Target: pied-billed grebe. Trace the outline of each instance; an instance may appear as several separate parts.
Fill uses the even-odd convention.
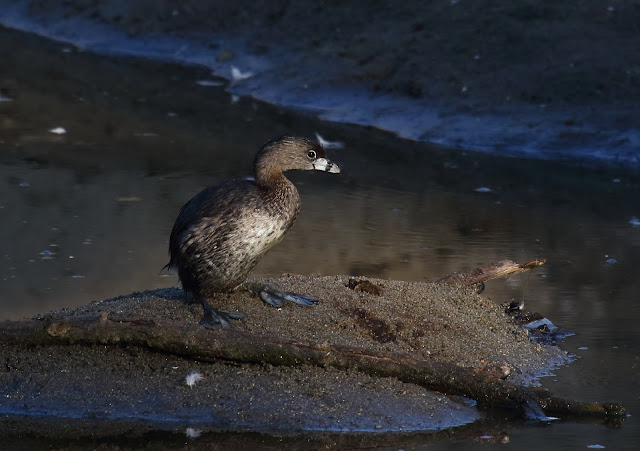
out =
[[[339,167],[326,159],[324,150],[320,145],[306,138],[291,136],[284,136],[266,142],[257,153],[254,163],[254,181],[246,180],[229,181],[204,189],[183,206],[171,232],[169,248],[170,258],[169,267],[176,270],[189,301],[201,302],[206,314],[201,322],[224,328],[230,327],[227,319],[243,316],[214,310],[209,306],[207,299],[218,293],[230,292],[240,285],[267,251],[281,240],[293,224],[300,209],[300,197],[296,188],[282,173],[288,170],[317,170],[334,173],[340,173]],[[277,291],[267,286],[253,288],[268,305],[280,306],[285,300],[308,306],[318,300],[312,297]]]

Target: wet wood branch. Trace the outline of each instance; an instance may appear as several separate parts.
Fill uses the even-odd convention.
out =
[[[533,260],[525,263],[519,264],[510,260],[504,260],[497,263],[492,263],[467,271],[453,273],[438,280],[434,283],[442,284],[470,286],[482,283],[489,280],[530,270],[544,264],[547,260]]]
[[[138,346],[156,352],[168,353],[204,361],[226,360],[244,363],[268,363],[274,365],[294,366],[305,364],[342,369],[355,369],[374,376],[391,377],[448,394],[463,395],[476,400],[481,406],[506,408],[525,413],[541,409],[547,415],[581,417],[624,417],[624,408],[616,404],[583,403],[555,398],[545,389],[521,387],[501,379],[498,371],[480,371],[410,354],[378,352],[366,349],[300,340],[296,341],[235,330],[219,330],[182,322],[155,318],[109,317],[106,313],[90,315],[0,322],[0,342],[40,345],[68,344]]]

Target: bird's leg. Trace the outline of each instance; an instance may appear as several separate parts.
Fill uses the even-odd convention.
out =
[[[203,317],[198,324],[211,326],[215,328],[228,329],[233,328],[229,321],[232,320],[243,319],[245,315],[238,312],[227,312],[213,309],[206,300],[202,297],[201,301],[204,312]]]
[[[242,287],[248,290],[252,295],[260,297],[260,299],[268,305],[274,307],[281,307],[285,301],[291,302],[303,306],[311,306],[320,301],[316,297],[284,291],[280,291],[273,288],[266,284],[258,282],[247,282],[242,285]]]

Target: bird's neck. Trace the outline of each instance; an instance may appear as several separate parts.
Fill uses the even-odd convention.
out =
[[[289,181],[280,170],[273,170],[266,168],[261,168],[255,172],[255,180],[257,185],[263,188],[268,189],[277,189],[281,186],[286,185]]]

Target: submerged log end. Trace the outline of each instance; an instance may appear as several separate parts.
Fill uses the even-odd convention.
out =
[[[626,417],[626,410],[621,404],[615,403],[582,402],[578,401],[569,401],[565,399],[551,397],[539,401],[542,408],[547,415],[569,416],[574,417],[621,418]]]
[[[535,268],[543,265],[546,263],[546,259],[543,259],[539,260],[534,260],[520,264],[519,267],[524,270],[527,270]]]

